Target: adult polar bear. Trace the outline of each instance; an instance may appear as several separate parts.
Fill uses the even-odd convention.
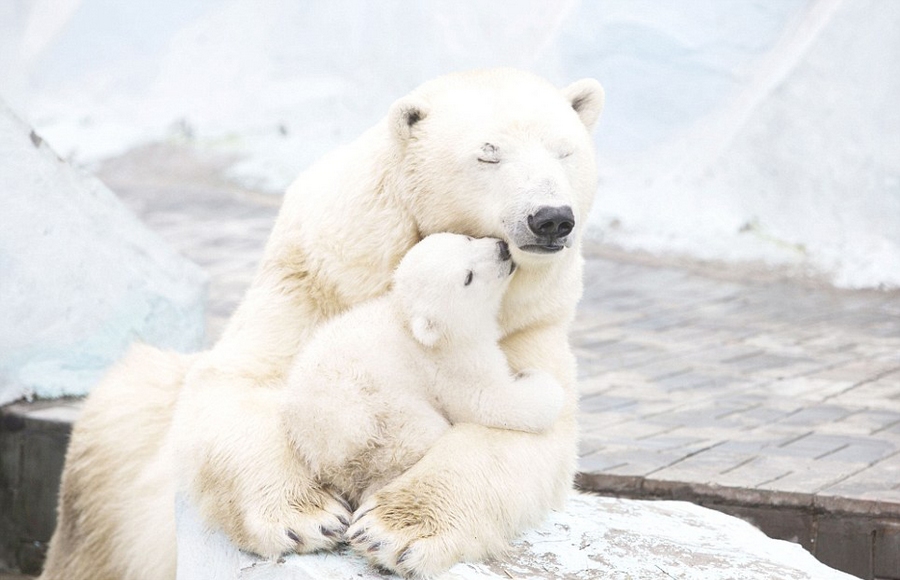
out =
[[[48,554],[43,580],[173,579],[175,567],[174,496],[179,488],[190,497],[208,522],[224,530],[239,547],[265,555],[331,546],[334,522],[347,518],[349,505],[314,484],[288,443],[284,426],[278,420],[283,380],[290,363],[319,323],[388,289],[393,269],[407,250],[428,234],[444,231],[506,240],[519,269],[505,296],[501,313],[502,346],[512,369],[538,368],[552,373],[564,387],[568,397],[557,423],[544,434],[530,434],[461,423],[452,427],[417,464],[370,498],[370,511],[354,515],[378,549],[368,554],[378,564],[395,570],[403,553],[403,572],[424,577],[463,559],[476,559],[501,550],[516,532],[538,523],[568,492],[576,464],[576,373],[566,333],[582,290],[581,226],[589,212],[598,180],[590,131],[603,108],[603,91],[596,81],[584,78],[561,90],[526,72],[501,69],[447,75],[426,83],[392,105],[387,117],[352,143],[329,154],[302,174],[287,192],[254,282],[217,344],[208,352],[186,357],[142,347],[132,351],[93,392],[72,435],[61,485],[59,519]]]

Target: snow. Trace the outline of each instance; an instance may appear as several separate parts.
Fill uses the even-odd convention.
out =
[[[491,562],[458,564],[439,577],[445,580],[505,579],[566,580],[598,578],[633,579],[678,578],[764,580],[850,580],[854,577],[830,568],[818,561],[798,544],[769,538],[747,522],[715,511],[685,502],[631,500],[572,494],[563,511],[552,513],[541,527],[530,531],[514,542],[507,556]],[[203,524],[195,508],[181,497],[176,503],[179,560],[177,578],[197,580],[265,580],[358,578],[362,580],[384,579],[386,575],[367,566],[362,558],[348,551],[288,557],[279,562],[266,562],[238,551],[221,532],[211,531]]]
[[[372,125],[395,99],[428,78],[456,69],[501,65],[530,69],[561,85],[586,75],[598,78],[607,89],[607,109],[596,134],[602,183],[588,233],[592,238],[625,248],[727,262],[756,261],[821,274],[843,287],[900,287],[900,164],[897,109],[889,104],[900,83],[900,61],[884,56],[899,53],[900,4],[887,0],[696,0],[674,3],[659,0],[443,2],[436,0],[413,1],[171,0],[120,2],[113,0],[15,0],[0,7],[0,93],[63,155],[87,166],[147,141],[174,140],[238,156],[230,177],[254,187],[278,193],[308,163]]]
[[[135,340],[181,351],[199,348],[204,334],[205,273],[170,249],[166,243],[140,223],[104,185],[60,160],[42,139],[0,102],[0,182],[4,191],[0,223],[0,405],[22,398],[86,394],[103,372]]]

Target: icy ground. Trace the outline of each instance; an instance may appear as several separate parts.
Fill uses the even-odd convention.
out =
[[[505,64],[533,70],[560,85],[591,75],[606,85],[608,105],[596,134],[602,177],[590,237],[630,250],[680,254],[705,260],[760,262],[825,276],[843,287],[900,287],[900,110],[891,102],[900,84],[900,38],[900,3],[889,0],[693,0],[675,3],[658,0],[445,2],[387,0],[383,2],[262,0],[13,0],[0,4],[0,94],[63,155],[87,166],[146,142],[172,140],[239,156],[229,173],[242,183],[277,193],[309,162],[373,124],[394,100],[422,81],[450,70]]]

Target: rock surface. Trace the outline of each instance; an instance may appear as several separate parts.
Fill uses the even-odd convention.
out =
[[[673,578],[707,580],[850,580],[854,577],[825,566],[797,544],[771,539],[746,522],[690,503],[666,501],[653,502],[600,497],[583,494],[572,494],[564,511],[552,513],[541,528],[529,532],[513,543],[508,556],[481,564],[458,564],[440,578],[447,580],[501,579],[582,580],[597,578],[628,580]],[[340,579],[381,580],[390,576],[369,567],[362,558],[349,553],[291,556],[275,562],[259,560],[239,552],[220,534],[205,531],[190,507],[182,504],[179,509],[179,580],[193,579],[220,580],[336,580]]]

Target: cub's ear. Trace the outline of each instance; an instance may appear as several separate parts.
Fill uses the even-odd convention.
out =
[[[411,320],[411,328],[413,336],[423,345],[428,348],[434,347],[441,337],[441,333],[436,323],[432,320],[420,315],[415,315]]]
[[[567,99],[586,127],[591,130],[597,121],[604,106],[605,98],[604,90],[598,81],[590,78],[585,78],[571,84],[562,90],[563,96]]]
[[[393,104],[389,111],[388,118],[389,126],[398,139],[405,142],[413,136],[415,125],[427,116],[426,107],[415,97],[408,96],[400,99]]]

